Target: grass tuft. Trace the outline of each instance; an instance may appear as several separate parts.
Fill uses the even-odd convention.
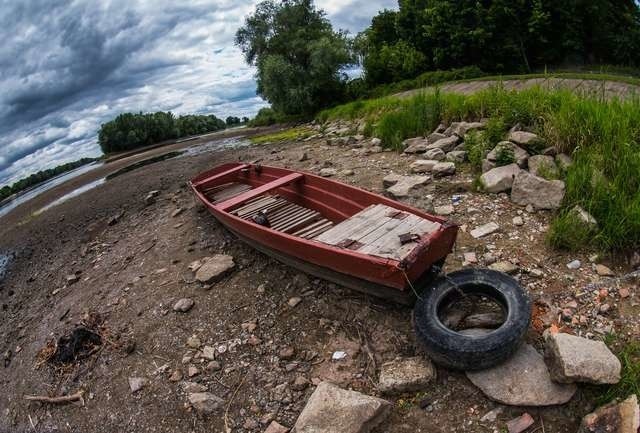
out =
[[[313,130],[306,127],[296,127],[272,133],[254,136],[249,138],[253,144],[264,144],[269,143],[286,141],[290,141],[307,138],[315,133]]]
[[[618,342],[616,337],[612,336],[608,336],[607,341],[607,345],[619,343],[619,347],[614,347],[614,352],[619,359],[622,365],[621,380],[616,384],[608,386],[604,392],[599,395],[597,403],[599,405],[608,403],[615,399],[625,399],[632,394],[640,395],[640,342],[636,341],[624,342]]]

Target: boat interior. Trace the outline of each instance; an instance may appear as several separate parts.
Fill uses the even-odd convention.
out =
[[[374,256],[398,260],[405,259],[417,245],[416,241],[423,235],[434,232],[440,228],[440,223],[381,203],[351,200],[345,199],[341,193],[348,198],[349,193],[353,194],[353,189],[347,186],[348,190],[325,192],[319,189],[315,193],[296,191],[295,181],[305,175],[298,173],[291,173],[260,184],[234,181],[209,186],[205,183],[198,188],[210,203],[218,208],[238,217],[286,234]],[[327,203],[340,197],[346,203]],[[304,188],[314,188],[306,183]],[[323,193],[325,197],[314,197]],[[340,188],[339,183],[333,188]]]

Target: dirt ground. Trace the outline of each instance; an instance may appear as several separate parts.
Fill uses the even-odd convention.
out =
[[[372,191],[382,192],[382,177],[391,172],[406,174],[412,158],[390,152],[374,153],[364,157],[349,147],[327,146],[323,140],[282,143],[206,152],[162,161],[122,175],[32,218],[7,215],[0,243],[0,252],[15,254],[0,288],[0,338],[4,362],[0,376],[0,432],[225,432],[225,421],[234,432],[262,432],[272,419],[291,428],[318,380],[326,380],[375,396],[380,364],[391,359],[422,353],[412,331],[411,309],[376,299],[297,272],[240,243],[196,203],[185,182],[199,172],[224,162],[261,160],[263,164],[292,167],[314,172],[325,166],[353,170],[355,174],[336,178]],[[408,202],[425,208],[430,195],[435,205],[455,204],[455,212],[450,218],[463,226],[455,250],[447,259],[446,272],[461,268],[463,252],[476,252],[481,267],[490,259],[513,260],[520,270],[516,276],[540,306],[561,306],[589,283],[600,280],[589,263],[589,254],[566,254],[548,249],[543,238],[551,215],[545,212],[527,213],[504,197],[472,193],[473,175],[463,169],[453,177],[435,180],[418,191]],[[568,405],[549,408],[505,407],[494,422],[479,419],[498,405],[485,397],[463,374],[439,369],[437,380],[424,393],[392,397],[393,415],[376,432],[502,432],[506,421],[529,411],[536,421],[530,432],[543,425],[546,432],[575,432],[582,416],[593,409],[593,391],[581,388]],[[631,285],[631,296],[619,300],[612,291],[611,308],[603,315],[566,326],[577,333],[614,331],[636,339],[638,335],[638,288]],[[64,366],[43,362],[43,349],[82,322],[94,324],[103,337],[101,346],[92,347],[87,358]],[[237,269],[209,288],[196,283],[188,266],[192,261],[218,253],[233,255]],[[186,381],[199,383],[224,400],[224,408],[218,415],[200,416],[186,403]],[[65,395],[84,390],[84,403],[58,406],[23,400],[23,395]],[[186,344],[192,335],[216,350],[216,366]],[[470,229],[490,221],[499,222],[500,232],[477,240],[466,234]],[[187,296],[196,302],[188,313],[173,312],[174,302]],[[536,317],[528,340],[539,346],[544,320]],[[619,276],[631,270],[622,260],[607,263]],[[128,378],[145,377],[146,385],[132,394]],[[145,197],[152,189],[161,191],[156,203],[147,206]],[[345,361],[331,362],[331,354],[338,349],[348,353]],[[565,265],[573,259],[581,259],[583,268],[572,272]],[[168,380],[178,369],[185,375],[181,382]],[[290,308],[288,300],[298,295],[302,303]],[[516,227],[511,220],[519,214],[525,225]],[[186,377],[191,366],[199,371],[191,378]],[[300,153],[306,152],[309,158],[301,163]],[[282,350],[293,347],[292,357]]]

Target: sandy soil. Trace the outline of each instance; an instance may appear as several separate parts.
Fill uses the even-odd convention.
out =
[[[293,384],[301,376],[309,381],[328,380],[375,396],[379,365],[398,356],[422,353],[413,335],[410,309],[378,300],[296,272],[240,243],[195,202],[185,183],[190,177],[219,163],[244,160],[317,172],[323,166],[354,170],[354,175],[335,178],[382,193],[382,177],[390,172],[407,173],[412,158],[387,152],[361,157],[348,147],[330,147],[321,140],[275,144],[212,152],[160,162],[120,176],[33,218],[24,218],[41,204],[33,203],[3,219],[0,251],[12,251],[16,256],[0,289],[0,347],[5,359],[0,378],[0,431],[5,432],[179,432],[225,432],[225,412],[204,418],[187,405],[185,381],[196,382],[225,400],[226,420],[234,432],[262,432],[272,418],[291,428],[314,386]],[[455,251],[448,257],[446,271],[462,267],[462,253],[474,251],[483,265],[487,253],[501,259],[513,259],[522,271],[517,276],[536,301],[559,304],[572,297],[577,289],[598,278],[589,266],[588,254],[568,255],[547,249],[544,238],[550,214],[524,212],[505,197],[471,193],[473,176],[464,169],[453,177],[431,182],[408,201],[423,207],[429,194],[436,205],[456,203],[456,212],[450,217],[463,226]],[[527,411],[536,419],[535,429],[543,421],[547,432],[574,432],[581,417],[593,408],[593,393],[582,388],[566,406],[542,409],[506,407],[495,422],[482,422],[479,418],[497,406],[470,383],[463,374],[438,369],[438,379],[424,394],[397,396],[392,416],[377,432],[498,432],[506,421]],[[61,367],[42,362],[42,349],[82,321],[97,323],[105,341],[87,359]],[[227,278],[207,288],[195,283],[188,263],[217,252],[234,256],[237,267]],[[622,312],[637,318],[638,310],[631,303],[638,296],[634,285],[631,298],[615,303],[606,316],[575,329],[609,324],[622,334],[638,335],[637,322],[618,320]],[[22,400],[25,394],[62,395],[84,390],[85,405],[54,406]],[[218,367],[201,358],[186,343],[190,336],[218,349]],[[501,232],[476,241],[466,233],[473,227],[491,221],[499,221]],[[193,298],[195,305],[188,313],[173,312],[172,305],[183,297]],[[139,392],[130,392],[129,377],[144,377],[147,383]],[[345,350],[349,357],[339,364],[329,361],[334,350]],[[571,272],[564,265],[577,257],[585,264],[581,270]],[[146,206],[144,198],[151,189],[161,191],[157,202]],[[538,345],[542,328],[533,327],[528,339]],[[606,263],[620,275],[629,269],[625,264]],[[179,369],[186,379],[174,383],[168,378]],[[299,295],[303,302],[291,309],[287,301]],[[511,222],[519,214],[526,222],[521,228]],[[280,352],[287,346],[295,349],[291,359]],[[537,279],[527,271],[540,269],[545,277]],[[69,285],[67,275],[78,274],[79,281]],[[191,379],[186,378],[189,367],[199,370]],[[417,402],[426,397],[429,402],[424,409]],[[307,161],[299,162],[302,151],[308,154]]]

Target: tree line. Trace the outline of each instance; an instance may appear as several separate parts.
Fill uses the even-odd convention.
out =
[[[236,43],[244,54],[246,62],[256,67],[257,92],[271,104],[272,111],[265,111],[255,121],[263,122],[289,115],[310,115],[321,109],[352,99],[369,95],[376,86],[412,79],[431,71],[463,70],[465,74],[475,71],[487,73],[524,73],[549,67],[603,64],[636,67],[640,65],[640,5],[634,0],[400,0],[398,11],[384,10],[376,15],[367,29],[352,38],[341,30],[335,31],[322,10],[316,8],[312,0],[267,0],[259,3],[236,34]],[[363,67],[363,77],[350,81],[344,71],[353,66]],[[430,82],[435,76],[417,81]]]
[[[114,119],[101,125],[98,135],[98,142],[104,154],[128,150],[161,142],[166,140],[207,133],[225,129],[227,125],[224,120],[218,118],[214,115],[182,115],[177,117],[171,112],[141,113],[124,113],[119,115]]]
[[[12,186],[7,185],[0,188],[0,201],[1,201],[17,193],[53,178],[59,175],[95,161],[95,158],[82,158],[82,159],[72,162],[60,165],[53,168],[39,171],[10,185]]]

